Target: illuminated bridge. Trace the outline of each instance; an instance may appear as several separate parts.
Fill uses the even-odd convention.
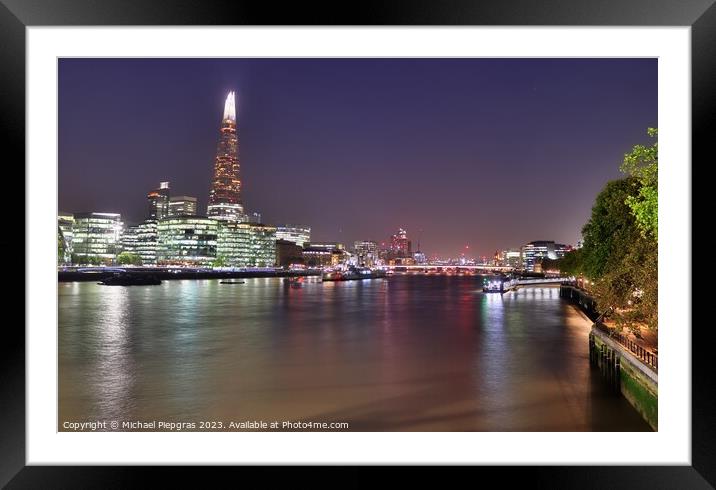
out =
[[[487,273],[512,272],[516,269],[512,267],[502,266],[478,265],[426,265],[392,265],[380,266],[379,268],[387,272],[410,274],[474,274]],[[538,277],[536,278],[523,278],[514,280],[514,286],[524,286],[546,284],[559,284],[566,279],[559,277]]]
[[[386,272],[390,271],[400,273],[435,273],[439,274],[443,273],[478,272],[512,272],[515,268],[506,266],[474,265],[429,265],[424,264],[420,265],[386,265],[378,267]]]

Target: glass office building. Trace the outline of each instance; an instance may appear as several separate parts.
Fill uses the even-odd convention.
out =
[[[147,220],[137,226],[137,238],[135,244],[135,251],[141,258],[143,265],[156,265],[157,261],[156,255],[158,242],[157,225],[156,221]]]
[[[520,269],[522,266],[522,253],[520,249],[507,249],[502,252],[502,257],[503,265],[517,269]]]
[[[124,227],[121,239],[121,244],[122,252],[127,252],[134,253],[136,245],[137,237],[137,232],[138,225]]]
[[[278,225],[275,238],[292,242],[302,247],[306,246],[310,242],[311,234],[311,228],[306,226],[294,225]]]
[[[148,210],[147,219],[154,220],[163,219],[169,215],[169,204],[170,200],[169,193],[170,191],[169,186],[169,182],[161,182],[159,187],[147,194],[148,206]]]
[[[152,220],[148,220],[137,225],[126,228],[122,237],[122,247],[124,251],[136,254],[141,258],[142,265],[156,265],[156,254],[158,237],[157,236],[157,221]]]
[[[229,221],[222,221],[219,226],[219,233],[217,247],[217,255],[223,265],[231,267],[273,267],[276,263],[276,227],[252,223]]]
[[[276,265],[276,227],[259,224],[251,224],[250,248],[253,265],[259,267],[272,267]]]
[[[567,251],[571,250],[571,246],[556,243],[553,241],[534,241],[524,245],[521,249],[521,258],[523,268],[528,271],[534,271],[536,264],[541,262],[545,258],[554,260],[555,259],[562,258]]]
[[[72,228],[72,262],[76,264],[104,263],[109,264],[113,263],[121,247],[122,225],[120,213],[94,213],[78,213],[74,215],[74,222]]]
[[[157,222],[157,234],[156,261],[158,265],[210,266],[215,260],[217,255],[218,229],[218,224],[216,220],[198,216],[184,216],[164,219]]]
[[[70,213],[59,212],[58,217],[58,261],[63,264],[67,264],[71,263],[71,259],[73,248],[73,237],[74,215]]]
[[[173,196],[169,198],[168,207],[168,217],[189,216],[193,216],[197,214],[197,198],[189,196]]]
[[[364,265],[370,267],[376,263],[378,258],[378,244],[374,241],[355,241],[353,249],[359,265]]]

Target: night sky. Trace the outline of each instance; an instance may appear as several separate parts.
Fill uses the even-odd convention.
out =
[[[248,212],[260,211],[266,224],[310,224],[314,241],[385,240],[400,227],[406,228],[416,250],[418,238],[425,253],[456,257],[469,245],[469,256],[487,255],[537,239],[576,244],[596,195],[608,180],[619,178],[621,160],[634,144],[648,142],[646,127],[657,126],[657,59],[62,59],[59,63],[59,210],[70,212],[120,212],[128,225],[145,219],[147,192],[170,180],[171,194],[197,196],[200,213],[205,213],[224,101],[229,90],[236,90],[243,203]]]

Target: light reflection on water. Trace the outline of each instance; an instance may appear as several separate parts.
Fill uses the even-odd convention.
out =
[[[87,282],[59,288],[60,423],[65,420],[301,420],[349,422],[351,430],[462,430],[521,431],[650,430],[623,398],[612,396],[588,365],[587,344],[588,326],[574,310],[559,298],[557,287],[527,288],[505,294],[482,294],[480,277],[404,277],[336,283],[308,282],[301,288],[289,288],[279,279],[248,279],[241,285],[220,285],[218,280],[166,281],[159,287],[106,287]]]

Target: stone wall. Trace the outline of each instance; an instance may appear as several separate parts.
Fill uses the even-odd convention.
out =
[[[590,362],[601,370],[605,378],[610,382],[614,384],[614,388],[620,392],[651,426],[654,430],[658,430],[658,374],[621,345],[609,338],[608,334],[593,328],[590,334]]]

